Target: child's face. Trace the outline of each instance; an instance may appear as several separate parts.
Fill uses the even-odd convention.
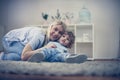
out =
[[[59,43],[66,47],[68,47],[70,43],[70,39],[69,35],[65,34],[64,34],[60,37],[59,42]]]

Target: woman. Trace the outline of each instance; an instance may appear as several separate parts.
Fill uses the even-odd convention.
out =
[[[50,41],[54,41],[58,40],[65,31],[66,29],[66,24],[61,21],[55,21],[57,22],[52,23],[46,32],[44,31],[40,28],[36,27],[27,27],[19,29],[16,29],[9,32],[4,36],[2,42],[3,42],[4,50],[5,50],[3,54],[2,52],[0,55],[1,60],[16,60],[14,61],[23,60],[25,61],[34,54],[40,51],[43,46],[46,47],[57,47],[54,45],[50,45],[44,46],[44,43],[48,43]]]

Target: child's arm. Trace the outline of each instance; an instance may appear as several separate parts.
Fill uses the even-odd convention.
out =
[[[43,47],[47,48],[57,48],[57,47],[53,42],[49,42],[48,44]]]

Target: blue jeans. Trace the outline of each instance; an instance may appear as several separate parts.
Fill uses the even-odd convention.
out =
[[[3,46],[5,51],[4,52],[1,56],[0,54],[2,60],[12,60],[17,61],[21,60],[21,54],[24,47],[19,41],[16,41],[8,42],[4,37],[2,41],[3,42]]]
[[[48,62],[64,62],[65,60],[65,56],[67,56],[67,53],[62,53],[58,52],[55,48],[46,48],[42,49],[42,50],[41,54],[42,52],[45,57],[45,59],[44,60]]]

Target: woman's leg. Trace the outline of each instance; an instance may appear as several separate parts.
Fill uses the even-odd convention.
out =
[[[18,60],[16,61],[21,60],[21,54],[24,47],[19,41],[11,41],[13,42],[7,41],[4,37],[2,41],[3,42],[4,52],[3,56],[2,54],[2,59],[5,60]]]
[[[15,53],[5,53],[7,54],[3,54],[1,58],[1,60],[12,60],[17,61],[21,60],[21,59],[20,55],[19,55]]]

